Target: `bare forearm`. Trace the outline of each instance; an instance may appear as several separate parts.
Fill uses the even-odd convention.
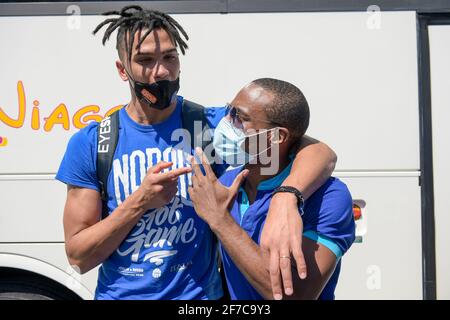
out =
[[[141,203],[138,195],[136,192],[131,195],[106,218],[72,236],[66,244],[66,250],[71,264],[79,267],[81,273],[85,273],[98,265],[108,258],[119,246],[139,220],[145,211]]]
[[[293,186],[302,191],[303,195],[305,199],[312,195],[320,186],[324,184],[331,175],[334,169],[337,159],[336,154],[325,144],[321,142],[308,144],[300,149],[297,153],[293,163],[290,175],[284,180],[283,185]]]
[[[218,223],[217,226],[211,226],[211,228],[216,235],[227,252],[242,273],[255,289],[266,299],[273,299],[270,278],[268,268],[268,262],[264,259],[260,248],[247,234],[233,219],[230,215],[228,215]]]

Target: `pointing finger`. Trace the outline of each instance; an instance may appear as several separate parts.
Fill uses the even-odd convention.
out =
[[[149,168],[148,172],[153,173],[158,173],[167,168],[170,168],[173,164],[173,162],[160,161],[154,166],[150,168]]]
[[[157,176],[157,181],[159,182],[163,182],[172,180],[176,180],[179,176],[186,174],[192,171],[192,169],[188,167],[184,167],[182,168],[178,168],[161,174]]]

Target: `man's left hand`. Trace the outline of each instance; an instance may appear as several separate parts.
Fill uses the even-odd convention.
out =
[[[303,222],[297,204],[297,200],[294,194],[287,193],[277,193],[272,198],[269,210],[261,236],[260,245],[265,255],[269,260],[269,268],[273,294],[275,300],[280,300],[283,295],[283,287],[286,295],[292,295],[293,291],[293,285],[291,267],[291,262],[296,264],[298,274],[301,279],[306,278],[307,274],[306,265],[302,249]],[[281,272],[282,281],[279,277]],[[293,256],[293,261],[290,260]]]

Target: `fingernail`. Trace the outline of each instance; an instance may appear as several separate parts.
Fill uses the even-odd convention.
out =
[[[282,295],[278,294],[275,294],[274,297],[275,300],[281,300],[282,299]]]
[[[303,279],[307,278],[306,277],[306,273],[304,272],[303,272],[300,274],[300,278]]]
[[[286,287],[285,292],[287,295],[292,295],[293,293],[293,289],[291,288],[287,288]]]

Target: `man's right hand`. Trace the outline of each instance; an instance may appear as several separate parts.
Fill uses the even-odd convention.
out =
[[[176,194],[178,190],[178,178],[180,175],[187,174],[193,170],[189,167],[185,167],[172,170],[162,173],[163,170],[171,167],[174,163],[170,162],[161,161],[147,171],[147,173],[140,186],[136,192],[140,195],[139,198],[142,205],[145,211],[154,208],[158,208],[163,206],[170,202]]]
[[[170,202],[177,192],[177,181],[179,176],[191,172],[191,167],[176,169],[162,173],[163,170],[172,166],[171,162],[161,162],[149,169],[140,187],[114,210],[107,218],[101,220],[101,200],[99,192],[91,189],[72,186],[68,186],[68,191],[64,215],[65,248],[70,264],[77,266],[77,270],[82,273],[87,272],[107,259],[119,246],[139,220],[144,212],[151,208],[158,208]]]

